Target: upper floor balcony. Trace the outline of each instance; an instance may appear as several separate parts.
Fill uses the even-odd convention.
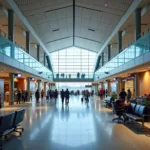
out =
[[[48,79],[52,81],[53,79],[53,74],[51,70],[50,70],[45,66],[38,61],[30,55],[24,51],[21,47],[21,46],[15,44],[10,41],[9,38],[6,33],[1,30],[0,31],[0,54],[4,55],[15,60],[19,63],[23,64],[28,67],[31,68],[31,69],[36,71],[39,75],[40,76],[46,77],[46,79]],[[24,71],[27,71],[22,68],[17,68],[20,69]],[[16,69],[17,67],[17,62],[16,64]],[[13,56],[12,54],[13,52]]]
[[[147,33],[141,37],[138,41],[135,42],[131,45],[123,50],[123,51],[113,58],[103,66],[96,71],[94,77],[95,82],[97,80],[99,80],[108,77],[116,73],[118,73],[127,69],[138,66],[138,65],[142,65],[142,63],[146,63],[146,62],[150,61],[150,57],[141,57],[144,56],[149,56],[150,50],[150,28],[148,28],[147,31]],[[127,66],[123,68],[124,67],[127,63]],[[142,59],[137,59],[140,58]]]

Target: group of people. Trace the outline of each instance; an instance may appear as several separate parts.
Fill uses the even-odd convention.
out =
[[[127,99],[127,103],[129,103],[131,98],[132,94],[129,88],[127,91],[127,94],[124,89],[125,88],[123,88],[119,95],[119,99],[120,99],[124,101]]]
[[[64,101],[65,99],[65,104],[68,105],[69,103],[70,93],[68,89],[67,88],[65,92],[63,89],[62,89],[60,93],[61,98],[62,102],[62,105],[64,105]]]
[[[17,100],[17,105],[19,103],[20,105],[21,101],[25,103],[26,102],[29,100],[27,99],[31,98],[32,100],[31,93],[30,93],[28,93],[27,89],[26,91],[21,90],[23,91],[19,90],[17,90],[15,93],[15,94],[17,97],[16,102]],[[29,95],[30,94],[30,97],[29,96]]]

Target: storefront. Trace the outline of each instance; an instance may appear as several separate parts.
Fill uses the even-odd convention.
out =
[[[115,81],[111,81],[110,84],[110,93],[114,93],[113,92],[117,93],[117,89],[118,81],[114,80]]]

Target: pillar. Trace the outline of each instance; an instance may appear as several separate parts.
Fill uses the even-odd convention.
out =
[[[26,51],[29,55],[30,51],[30,32],[28,31],[26,31]]]
[[[8,36],[9,40],[11,40],[14,44],[14,14],[13,10],[9,9],[8,12]],[[14,57],[14,46],[11,46],[11,50],[10,55],[13,59]]]
[[[138,40],[141,36],[141,8],[137,8],[135,11],[135,40]]]
[[[108,61],[110,61],[111,57],[111,45],[109,43],[108,48]]]
[[[14,75],[15,74],[11,73],[9,75],[9,105],[13,105],[14,103]]]
[[[119,94],[122,90],[122,87],[121,78],[117,78],[117,98],[119,98]]]
[[[134,97],[140,96],[140,89],[139,78],[139,74],[138,73],[134,75]]]
[[[37,45],[37,60],[40,61],[40,45]]]
[[[30,92],[30,79],[31,81],[30,77],[27,77],[27,90],[29,94]]]
[[[122,50],[122,31],[119,31],[118,34],[118,52],[119,54]]]
[[[104,52],[102,52],[102,67],[104,64]]]
[[[14,41],[14,14],[13,10],[9,9],[8,12],[8,34],[9,38],[13,43]]]
[[[111,80],[107,80],[108,87],[107,91],[108,89],[108,95],[110,95],[111,90],[110,81]]]
[[[44,82],[44,92],[46,96],[47,90],[46,89],[47,83],[48,82]]]
[[[46,53],[44,53],[44,66],[46,66]]]

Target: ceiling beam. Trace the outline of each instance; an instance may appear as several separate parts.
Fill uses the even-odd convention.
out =
[[[75,44],[75,0],[73,0],[73,47]]]
[[[65,37],[58,39],[46,42],[45,44],[53,43],[54,42],[62,40],[73,37],[74,36],[67,36],[69,37]]]
[[[121,27],[130,16],[134,11],[140,3],[142,1],[140,0],[134,0],[132,4],[130,6],[127,11],[121,19],[119,23],[117,25],[114,30],[103,45],[98,53],[98,56],[100,54],[109,43],[119,30]]]
[[[45,44],[53,43],[54,42],[62,40],[73,37],[76,38],[78,38],[91,41],[97,43],[102,44],[102,42],[90,39],[87,38],[74,35],[75,36],[69,36],[58,39],[46,42]],[[75,42],[75,38],[74,41]],[[75,43],[73,44],[75,45]]]
[[[117,14],[103,11],[100,10],[87,7],[79,6],[81,5],[76,5],[76,7],[89,10],[99,12],[109,13],[109,14],[117,16],[121,16],[121,14]]]

